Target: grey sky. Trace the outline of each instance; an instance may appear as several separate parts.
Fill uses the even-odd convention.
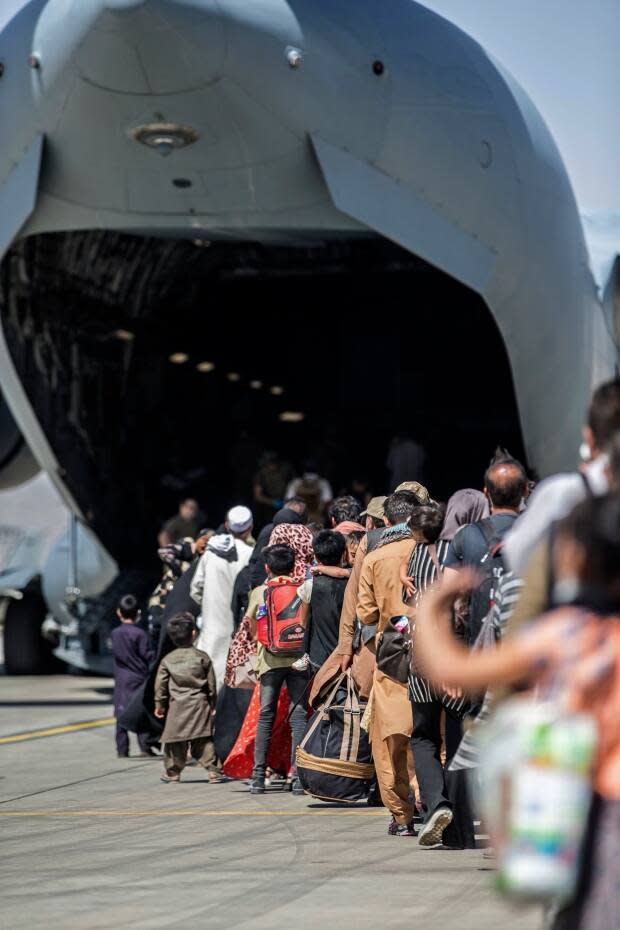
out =
[[[620,32],[620,0],[423,0],[424,5],[449,19],[472,36],[505,65],[533,99],[552,132],[565,161],[582,212],[620,210],[620,170],[618,166],[620,147],[620,56],[617,49]]]

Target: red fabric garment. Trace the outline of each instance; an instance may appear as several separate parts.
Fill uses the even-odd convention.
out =
[[[226,776],[236,779],[250,778],[253,772],[255,739],[260,709],[260,687],[258,684],[254,689],[251,701],[238,737],[233,748],[224,763],[223,770]],[[291,730],[287,718],[289,710],[289,700],[287,688],[283,686],[280,692],[267,760],[267,765],[275,771],[288,774],[291,763]]]

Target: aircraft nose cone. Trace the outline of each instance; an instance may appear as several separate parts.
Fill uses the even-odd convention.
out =
[[[181,0],[173,4],[157,0],[71,0],[67,9],[67,0],[48,0],[40,16],[33,39],[33,54],[40,65],[40,90],[44,93],[64,71],[76,69],[85,80],[107,91],[135,94],[162,94],[177,93],[203,86],[220,76],[226,49],[225,30],[219,7],[215,0],[203,0],[199,3]]]

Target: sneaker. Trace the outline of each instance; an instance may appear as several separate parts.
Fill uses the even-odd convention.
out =
[[[180,776],[172,776],[164,775],[159,778],[161,782],[166,784],[173,783],[177,783],[181,780]]]
[[[253,778],[250,787],[250,794],[261,794],[265,793],[265,778],[261,776]]]
[[[435,811],[421,829],[419,835],[419,845],[426,848],[436,848],[442,845],[443,832],[453,820],[453,813],[449,808],[443,807]]]
[[[416,836],[416,832],[412,823],[406,824],[398,824],[393,818],[388,827],[388,835],[397,836]]]
[[[304,671],[308,669],[310,662],[310,658],[308,654],[304,654],[301,658],[297,659],[292,665],[292,668],[297,671]]]
[[[496,856],[495,848],[491,846],[484,848],[482,854],[482,858],[486,860],[495,860]]]
[[[292,782],[291,787],[292,794],[297,796],[301,796],[305,795],[305,791],[302,786],[299,778],[295,777]]]

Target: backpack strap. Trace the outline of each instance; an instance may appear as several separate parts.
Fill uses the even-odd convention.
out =
[[[586,493],[586,498],[594,498],[594,493],[589,480],[586,473],[580,470],[578,473],[583,483]]]
[[[494,556],[500,550],[503,545],[503,536],[500,536],[494,527],[490,517],[476,524],[484,539],[487,549],[487,554]]]

